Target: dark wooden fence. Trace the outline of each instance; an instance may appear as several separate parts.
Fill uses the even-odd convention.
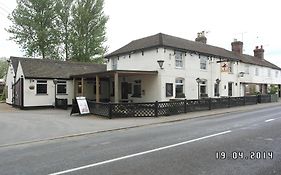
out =
[[[259,103],[266,103],[271,102],[270,95],[259,95],[257,96],[231,97],[219,98],[210,98],[195,100],[184,100],[161,102],[135,103],[100,103],[93,101],[88,101],[89,108],[91,113],[96,115],[105,116],[110,118],[121,117],[150,117],[167,116],[196,111],[210,110],[213,109],[226,108],[238,106],[251,105]]]

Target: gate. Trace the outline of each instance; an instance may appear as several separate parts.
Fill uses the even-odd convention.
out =
[[[13,105],[17,107],[21,107],[20,108],[24,107],[23,102],[23,78],[20,78],[17,82],[13,84],[12,89],[13,87]]]

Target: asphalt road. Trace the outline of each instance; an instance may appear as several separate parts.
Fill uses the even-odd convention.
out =
[[[281,107],[271,107],[273,108],[262,109],[240,113],[229,114],[192,119],[179,122],[160,124],[137,128],[78,137],[25,145],[5,147],[0,148],[0,174],[5,175],[28,174],[26,175],[57,174],[74,174],[121,175],[128,174],[138,175],[145,174],[161,175],[165,174],[178,175],[219,175],[223,174],[234,175],[240,175],[244,174],[251,175],[277,175],[281,174]]]

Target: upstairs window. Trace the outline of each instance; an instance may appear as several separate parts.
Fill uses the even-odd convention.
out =
[[[278,76],[279,72],[277,71],[275,71],[275,77],[278,78]]]
[[[268,77],[271,77],[271,71],[272,70],[268,69],[267,74]]]
[[[36,93],[39,94],[47,94],[47,81],[45,80],[37,80],[36,89]]]
[[[229,73],[233,73],[234,69],[233,71],[234,67],[234,63],[233,62],[229,62],[228,68],[229,66]]]
[[[245,74],[249,74],[249,65],[245,65],[245,71],[244,69],[245,73]]]
[[[177,51],[175,53],[175,67],[178,68],[183,68],[183,54],[181,52]]]
[[[207,68],[207,58],[206,57],[202,57],[201,55],[200,60],[200,69],[202,70],[206,70]]]
[[[67,84],[66,86],[66,81],[58,81],[57,84],[57,94],[66,94],[67,90],[66,89]]]
[[[112,61],[112,70],[117,70],[117,58],[113,58]]]
[[[259,76],[259,68],[255,68],[255,75],[258,76]]]

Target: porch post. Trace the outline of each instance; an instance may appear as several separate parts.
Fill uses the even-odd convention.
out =
[[[96,75],[96,93],[95,91],[96,95],[96,102],[100,102],[100,97],[99,86],[100,82],[99,77],[100,76]]]
[[[118,78],[118,73],[116,73],[118,72],[114,73],[114,102],[117,102],[115,103],[119,102],[119,94],[118,91],[119,93],[118,86],[119,83]]]
[[[74,94],[73,98],[77,97],[76,96],[76,83],[75,85],[76,82],[74,77],[73,79],[73,96]]]
[[[84,96],[84,78],[82,76],[81,81],[81,96]]]

